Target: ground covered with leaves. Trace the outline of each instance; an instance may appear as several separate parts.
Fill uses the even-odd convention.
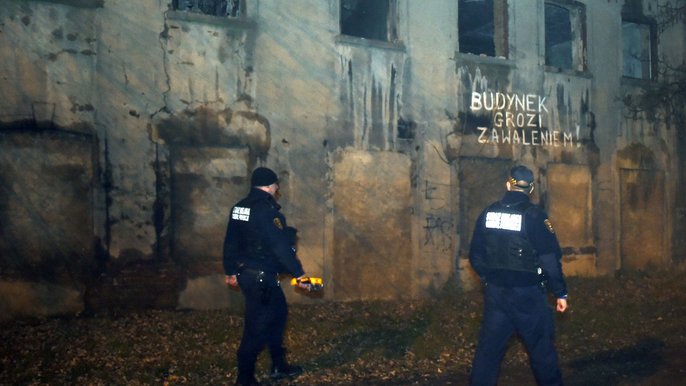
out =
[[[225,311],[149,311],[128,314],[16,321],[3,325],[0,334],[0,385],[232,385],[236,374],[235,355],[242,327],[242,316]],[[480,291],[464,292],[450,287],[432,299],[418,301],[291,304],[286,344],[291,361],[303,366],[307,372],[293,381],[281,381],[281,385],[466,385],[481,318],[482,302]],[[566,314],[556,316],[557,344],[566,385],[677,385],[686,380],[686,273],[682,270],[597,278],[569,278],[570,308]],[[522,344],[514,337],[501,368],[500,385],[535,385]],[[264,352],[258,363],[259,378],[264,381],[270,364]]]

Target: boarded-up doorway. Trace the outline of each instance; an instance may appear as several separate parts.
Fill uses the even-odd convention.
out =
[[[200,309],[213,309],[226,307],[237,309],[243,308],[243,299],[239,291],[228,289],[223,280],[222,255],[223,242],[228,222],[228,216],[232,206],[249,192],[248,148],[200,147],[175,146],[172,152],[172,254],[174,261],[183,266],[188,279],[185,287],[179,296],[179,306],[183,308]]]
[[[622,268],[631,269],[642,269],[651,266],[663,266],[666,260],[666,254],[664,249],[665,215],[665,197],[664,172],[654,170],[620,169],[620,195],[621,205],[620,209],[621,225],[621,260]]]
[[[566,275],[593,275],[596,271],[596,250],[593,238],[592,176],[589,167],[585,165],[550,163],[547,167],[546,177],[547,181],[547,207],[549,217],[553,224],[560,244],[563,250],[564,260],[563,268]]]
[[[505,185],[509,171],[513,164],[511,160],[464,157],[459,160],[460,206],[460,214],[459,218],[461,238],[460,258],[467,259],[474,226],[476,220],[485,207],[502,197],[506,190]]]
[[[215,147],[175,147],[172,160],[173,184],[172,188],[173,244],[173,255],[175,260],[187,264],[203,262],[217,263],[221,262],[223,241],[228,220],[228,214],[233,204],[249,192],[249,172],[247,162],[248,149],[234,149]]]
[[[342,300],[367,299],[397,299],[411,296],[411,259],[412,255],[410,206],[411,202],[411,163],[408,157],[399,153],[352,151],[347,150],[336,154],[334,162],[333,229],[333,238],[335,297]]]
[[[79,135],[56,130],[41,132],[35,131],[35,127],[29,126],[20,131],[0,132],[0,272],[7,274],[26,272],[32,277],[57,281],[61,280],[70,281],[72,285],[93,264],[94,240],[93,188],[94,184],[93,139],[90,135]]]

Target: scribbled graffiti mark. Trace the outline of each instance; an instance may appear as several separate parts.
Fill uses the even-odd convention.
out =
[[[444,209],[448,208],[448,201],[450,186],[447,184],[443,184],[425,180],[423,192],[424,194],[424,199],[428,204],[428,205],[431,210]]]
[[[433,200],[435,196],[433,196],[435,192],[438,188],[429,181],[425,179],[424,198],[427,200]]]
[[[452,236],[454,225],[452,218],[443,216],[438,216],[429,214],[425,217],[424,234],[425,234],[424,241],[424,246],[432,246],[442,251],[448,251],[451,247]]]

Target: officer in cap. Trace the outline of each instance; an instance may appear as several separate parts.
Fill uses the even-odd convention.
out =
[[[477,219],[471,243],[469,255],[470,262],[484,284],[484,309],[481,329],[470,376],[470,385],[496,385],[501,362],[506,350],[509,339],[515,332],[519,334],[528,352],[532,369],[538,385],[562,385],[562,379],[554,342],[554,321],[552,309],[547,301],[546,290],[552,292],[556,298],[556,310],[563,313],[567,308],[567,289],[561,266],[561,250],[552,225],[545,212],[531,202],[529,197],[534,189],[534,176],[531,170],[524,166],[516,166],[511,169],[506,184],[507,191],[501,199],[487,207]]]
[[[292,378],[302,373],[302,367],[291,365],[287,362],[283,345],[283,339],[288,311],[284,294],[280,286],[278,275],[283,272],[297,278],[304,278],[305,274],[296,254],[296,229],[288,226],[276,200],[279,187],[277,175],[271,169],[264,167],[257,167],[251,175],[251,189],[247,197],[241,200],[232,207],[225,237],[223,251],[223,263],[227,285],[239,286],[245,300],[244,328],[241,342],[237,353],[238,373],[236,385],[259,385],[255,375],[255,363],[260,352],[267,346],[272,360],[272,370],[270,374],[271,379]],[[307,284],[299,284],[303,289],[308,289]]]

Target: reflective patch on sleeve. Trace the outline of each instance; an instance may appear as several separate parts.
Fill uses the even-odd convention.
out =
[[[236,206],[236,207],[233,208],[231,218],[235,220],[244,221],[249,221],[250,215],[250,208]]]
[[[486,215],[486,219],[485,224],[486,228],[495,229],[500,229],[514,231],[521,231],[522,219],[522,214],[516,214],[496,212],[488,212]]]
[[[283,229],[283,225],[278,217],[273,219],[273,222],[276,227],[280,229]]]
[[[555,232],[555,231],[551,222],[549,219],[547,219],[543,221],[549,231],[554,234]]]

